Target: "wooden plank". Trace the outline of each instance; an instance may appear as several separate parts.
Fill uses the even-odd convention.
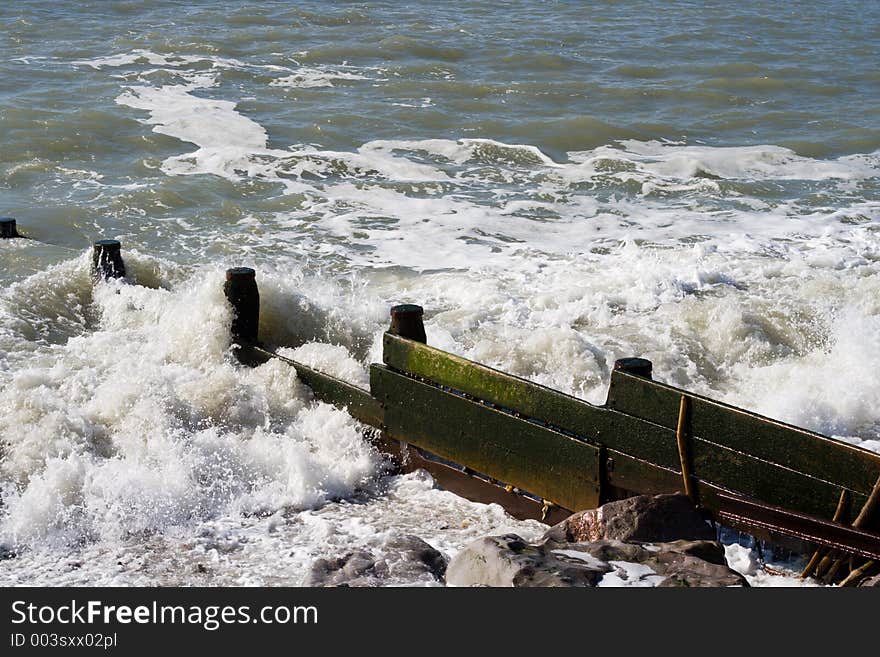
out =
[[[804,547],[796,544],[797,540],[834,548],[842,548],[849,552],[872,558],[880,551],[880,534],[851,528],[811,514],[800,513],[775,506],[769,508],[755,501],[732,495],[729,491],[705,481],[697,479],[696,484],[702,508],[710,512],[714,519],[726,525],[743,530],[763,540],[789,543],[795,549]],[[683,481],[678,473],[609,449],[607,456],[607,483],[623,490],[638,490],[643,494],[684,493]]]
[[[387,334],[384,341],[384,359],[390,366],[498,406],[544,422],[551,427],[675,472],[679,471],[680,463],[675,431],[677,424],[681,390],[675,400],[670,419],[657,413],[651,418],[628,414],[633,405],[626,405],[626,414],[615,407],[598,407],[581,400],[425,345]],[[855,500],[865,501],[864,494],[847,486],[845,478],[838,482],[825,481],[821,472],[802,474],[792,467],[714,442],[694,432],[695,436],[690,438],[695,476],[725,488],[781,506],[789,505],[800,512],[832,517],[842,488],[850,488]],[[629,376],[635,390],[652,389],[648,380]],[[643,488],[634,485],[631,490],[642,492]],[[652,419],[662,419],[664,424],[654,423]]]
[[[395,439],[409,443],[499,481],[509,484],[568,509],[577,510],[597,507],[599,498],[599,448],[558,432],[394,372],[380,365],[372,365],[371,370],[371,390],[384,406],[386,432]]]
[[[475,502],[500,505],[510,515],[520,520],[534,519],[552,525],[563,520],[570,515],[571,511],[554,505],[548,508],[544,506],[543,501],[526,495],[479,476],[460,467],[439,461],[434,455],[386,436],[382,441],[381,450],[393,458],[398,465],[397,472],[403,473],[423,469],[430,473],[437,485],[443,489]]]
[[[571,396],[429,346],[385,332],[383,340],[383,360],[390,368],[411,374],[457,390],[508,409],[512,409],[528,417],[566,428],[583,425],[583,410],[571,402],[586,403]]]
[[[811,476],[868,495],[880,475],[880,455],[870,451],[794,426],[780,422],[670,386],[615,370],[612,375],[606,407],[672,429],[676,426],[680,401],[683,394],[691,398],[690,434],[746,454],[802,472]]]
[[[677,446],[673,434],[671,442],[668,434],[649,424],[621,413],[611,411],[546,387],[459,357],[429,346],[386,333],[384,337],[384,360],[389,367],[455,390],[514,413],[544,423],[547,427],[576,435],[594,443],[635,454],[659,464],[672,465],[678,462]]]
[[[270,358],[280,360],[295,368],[298,378],[312,389],[317,399],[348,411],[352,416],[364,423],[377,428],[382,427],[382,409],[380,403],[367,391],[340,379],[314,369],[262,347],[254,345],[248,345],[241,348],[251,351],[245,357],[249,356],[252,360],[264,362]]]
[[[698,495],[702,506],[714,510],[719,507],[714,501],[714,491],[721,489],[805,514],[828,519],[833,518],[840,492],[837,487],[793,471],[740,454],[726,448],[712,445],[700,440],[694,440],[692,444]],[[609,485],[643,494],[685,492],[682,476],[675,467],[664,467],[615,450],[608,450],[607,481]],[[852,502],[844,512],[843,520],[850,523],[867,499],[865,495],[851,491]]]

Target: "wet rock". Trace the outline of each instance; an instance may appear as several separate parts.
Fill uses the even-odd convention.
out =
[[[557,587],[594,586],[612,567],[584,553],[570,554],[557,554],[541,545],[530,545],[517,535],[510,534],[502,536],[481,538],[470,544],[452,559],[446,571],[446,583],[453,586],[528,587],[534,586]]]
[[[442,581],[447,568],[447,558],[419,537],[411,535],[403,535],[388,540],[384,545],[384,549],[389,556],[391,575],[396,576],[401,576],[405,578],[407,574],[417,575],[425,572],[430,573],[437,581]]]
[[[514,534],[481,539],[467,546],[448,564],[446,583],[456,586],[621,586],[710,587],[749,586],[745,577],[727,566],[723,545],[715,541],[715,530],[685,495],[638,496],[609,503],[597,509],[579,512],[551,528],[539,542],[530,545]]]
[[[860,583],[858,587],[880,587],[880,574],[867,578]]]
[[[687,496],[679,494],[662,494],[654,496],[643,495],[610,502],[596,509],[580,511],[554,526],[546,534],[544,539],[559,542],[585,542],[610,539],[628,542],[666,542],[680,540],[712,540],[716,538],[714,529]]]
[[[447,584],[454,586],[532,587],[654,586],[661,587],[748,587],[746,579],[725,564],[723,546],[713,541],[683,541],[637,544],[605,539],[589,542],[568,543],[557,541],[529,544],[516,534],[479,539],[470,544],[450,561],[446,575]]]
[[[675,542],[655,544],[659,551],[645,562],[666,578],[657,586],[666,587],[726,587],[749,586],[744,576],[728,567],[724,554],[723,545],[714,541],[675,541]]]
[[[447,560],[441,553],[418,537],[410,535],[392,537],[383,543],[379,551],[363,548],[350,551],[340,557],[316,559],[302,585],[312,587],[373,587],[420,580],[441,582],[447,566]]]
[[[349,552],[340,557],[328,559],[322,558],[315,561],[302,585],[309,587],[362,586],[378,586],[382,580],[387,577],[387,566],[382,560],[378,560],[369,550],[358,549]]]

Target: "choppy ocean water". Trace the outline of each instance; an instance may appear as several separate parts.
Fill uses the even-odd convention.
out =
[[[473,2],[462,5],[423,3],[40,3],[25,1],[0,6],[0,215],[14,217],[31,240],[0,242],[0,394],[7,405],[0,421],[0,543],[19,556],[0,561],[0,581],[6,584],[299,584],[312,560],[364,545],[378,551],[398,533],[415,533],[450,556],[472,538],[511,530],[535,538],[545,527],[511,520],[498,508],[471,504],[434,488],[425,476],[387,477],[350,416],[313,401],[290,369],[276,363],[245,371],[230,358],[223,269],[241,264],[257,268],[263,306],[261,335],[301,359],[365,386],[367,365],[379,359],[390,304],[422,303],[430,343],[601,404],[614,358],[637,355],[652,359],[656,378],[880,451],[880,73],[876,71],[880,9],[876,3],[673,3]],[[130,277],[140,285],[90,285],[90,242],[103,237],[121,239]],[[730,545],[730,556],[759,583],[796,584],[759,575],[746,550]]]

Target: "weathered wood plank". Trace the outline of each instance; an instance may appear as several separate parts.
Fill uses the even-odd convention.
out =
[[[833,517],[841,490],[833,485],[729,449],[694,438],[692,448],[697,490],[701,505],[709,509],[717,508],[712,501],[712,490],[719,488],[805,514],[828,519]],[[683,480],[677,468],[659,465],[616,450],[608,450],[607,482],[616,487],[644,494],[655,494],[665,492],[685,492]],[[868,497],[850,490],[852,502],[844,511],[843,522],[851,522]],[[704,500],[704,490],[710,497]]]
[[[659,464],[671,466],[678,463],[677,448],[674,438],[643,421],[593,405],[571,396],[428,346],[386,333],[384,339],[384,361],[389,367],[455,390],[545,424],[550,428],[572,433],[589,441],[640,456]]]
[[[391,368],[444,385],[505,408],[514,410],[526,416],[564,427],[582,424],[583,416],[578,408],[572,408],[572,403],[580,400],[551,389],[429,346],[387,333],[383,337],[383,361]]]
[[[599,448],[560,433],[402,375],[375,364],[371,368],[371,391],[383,403],[385,429],[390,436],[402,442],[407,442],[494,479],[504,482],[571,510],[597,507],[599,495]]]
[[[618,406],[601,407],[428,346],[386,334],[384,358],[389,366],[541,421],[552,427],[677,473],[680,465],[675,429],[677,425],[681,391],[676,391],[673,408],[668,403],[664,410],[672,410],[670,418],[657,412],[647,418],[632,410],[637,404],[627,404],[623,413]],[[845,472],[839,472],[838,481],[827,481],[825,472],[817,467],[808,473],[801,473],[789,463],[774,461],[718,442],[714,433],[710,437],[690,429],[694,475],[705,481],[781,506],[788,505],[801,512],[832,518],[842,488],[850,489],[855,500],[865,500],[865,494],[849,486]],[[652,390],[651,381],[615,372],[614,380],[619,392],[621,376],[627,376],[626,385],[643,395],[643,389]],[[840,447],[847,454],[847,445],[824,437],[834,455]],[[771,456],[779,452],[765,449],[758,453]],[[635,486],[631,490],[642,492],[643,488]],[[682,486],[680,474],[675,486]],[[696,422],[697,414],[695,410],[691,416]]]
[[[612,375],[606,407],[672,429],[676,426],[681,395],[687,395],[691,400],[690,435],[706,440],[809,475],[864,494],[869,494],[880,474],[880,455],[807,430],[780,422],[654,381],[616,371]]]
[[[280,360],[295,368],[298,378],[312,389],[317,399],[346,410],[354,417],[365,424],[378,428],[382,426],[382,405],[367,391],[340,379],[314,369],[262,347],[254,345],[244,345],[241,349],[249,351],[244,356],[256,361],[265,361],[271,358]]]
[[[476,475],[460,467],[456,467],[439,461],[431,454],[406,443],[402,443],[385,435],[378,442],[377,447],[391,457],[397,464],[397,472],[403,473],[423,469],[430,473],[436,483],[444,489],[472,501],[487,504],[495,503],[502,507],[512,516],[521,520],[533,519],[552,525],[571,515],[571,511],[557,506],[545,507],[542,501],[525,495],[515,490],[509,490],[499,484]]]

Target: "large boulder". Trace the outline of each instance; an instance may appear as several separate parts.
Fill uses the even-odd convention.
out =
[[[639,496],[608,503],[597,509],[578,512],[551,528],[537,544],[529,544],[515,534],[484,538],[473,542],[453,558],[446,570],[446,583],[455,586],[562,586],[566,587],[623,586],[696,587],[749,586],[744,576],[728,567],[722,545],[717,541],[714,528],[686,496],[678,494]]]
[[[593,558],[585,552],[580,552],[573,557],[563,554],[557,554],[541,545],[530,545],[517,535],[510,534],[502,536],[481,538],[473,542],[453,558],[446,571],[447,585],[458,586],[523,587],[557,587],[594,586],[612,567],[606,563]]]
[[[421,580],[427,583],[442,581],[447,566],[446,557],[417,536],[404,535],[392,537],[384,542],[379,550],[364,548],[353,549],[339,557],[316,559],[312,565],[302,584],[309,587],[373,587]]]
[[[865,579],[858,585],[861,587],[880,587],[880,575],[876,575]]]
[[[630,542],[664,542],[682,540],[715,540],[716,535],[714,527],[693,504],[687,496],[679,494],[662,494],[657,496],[642,495],[610,502],[596,509],[587,510],[576,513],[554,526],[546,534],[544,539],[559,542],[585,542],[609,539]]]
[[[748,587],[746,579],[725,564],[723,546],[713,541],[680,541],[638,544],[606,539],[590,542],[566,543],[552,541],[531,545],[515,534],[484,538],[473,542],[453,558],[446,571],[446,583],[453,586],[531,587],[594,587],[617,586],[666,587]]]

